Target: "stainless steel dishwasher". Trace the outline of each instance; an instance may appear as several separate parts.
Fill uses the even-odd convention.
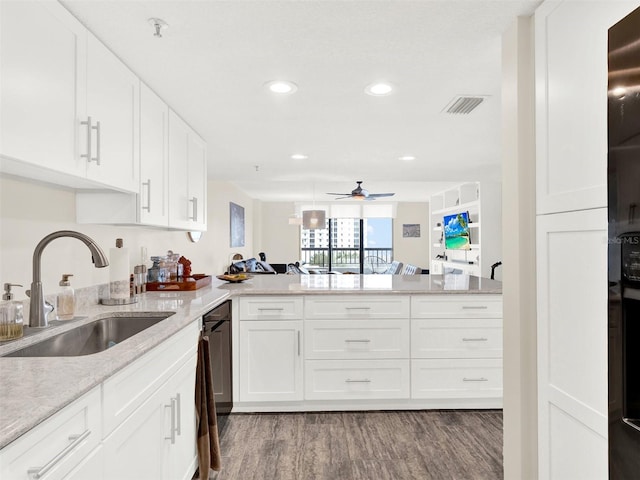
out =
[[[219,435],[223,430],[233,406],[232,393],[232,366],[231,301],[226,301],[203,316],[203,335],[208,336],[215,403]]]

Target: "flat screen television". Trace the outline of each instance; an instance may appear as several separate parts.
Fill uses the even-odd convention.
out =
[[[468,211],[455,214],[444,216],[444,220],[443,224],[444,228],[445,246],[446,249],[459,250],[470,250],[469,217]]]

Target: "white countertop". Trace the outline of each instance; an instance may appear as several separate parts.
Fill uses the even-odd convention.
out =
[[[170,317],[103,352],[80,357],[50,357],[38,358],[0,357],[0,448],[5,446],[114,374],[229,297],[238,295],[389,294],[501,294],[501,282],[462,275],[439,276],[435,275],[256,275],[243,283],[231,284],[214,279],[211,285],[192,292],[147,292],[138,304],[117,306],[90,305],[76,314],[85,318],[62,323],[21,339],[0,344],[0,355],[4,354],[114,313],[140,315],[144,312],[177,312]]]

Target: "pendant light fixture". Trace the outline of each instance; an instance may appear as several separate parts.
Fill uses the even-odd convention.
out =
[[[313,210],[307,210],[302,212],[302,222],[303,228],[308,229],[320,229],[325,228],[326,220],[326,214],[325,210],[315,210],[315,183],[313,183]]]

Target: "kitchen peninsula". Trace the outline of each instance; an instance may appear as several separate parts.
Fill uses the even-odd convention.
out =
[[[127,434],[134,437],[138,424],[126,425],[139,411],[150,412],[148,403],[155,390],[163,391],[163,364],[177,379],[182,371],[188,380],[195,367],[195,351],[202,315],[228,298],[232,299],[234,412],[349,409],[353,410],[419,408],[500,408],[502,399],[502,306],[500,282],[462,275],[261,275],[233,285],[214,280],[210,286],[191,292],[147,292],[138,304],[120,307],[90,306],[79,312],[85,317],[0,346],[0,356],[111,313],[133,315],[148,312],[177,312],[168,318],[103,352],[77,357],[23,358],[0,357],[3,379],[0,394],[0,439],[1,455],[34,432],[47,427],[70,408],[84,400],[88,401],[81,417],[95,426],[82,425],[79,431],[93,431],[93,443],[87,441],[84,456],[103,446],[104,464],[117,451],[108,442],[122,445]],[[167,399],[158,403],[161,438],[165,406],[174,393],[167,393]],[[140,385],[140,378],[152,381],[143,393],[128,390]]]

